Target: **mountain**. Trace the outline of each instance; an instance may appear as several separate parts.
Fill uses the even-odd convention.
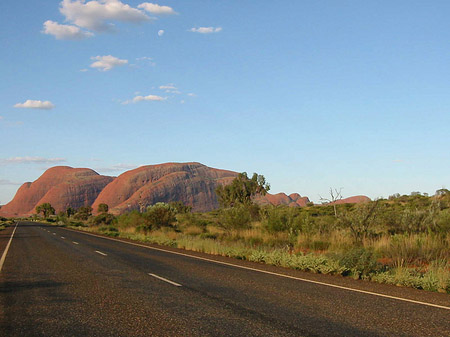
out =
[[[354,196],[338,200],[333,203],[337,204],[354,203],[362,203],[367,202],[372,200],[369,197],[361,195],[357,195],[359,196]]]
[[[106,186],[98,196],[93,205],[94,212],[100,203],[106,203],[113,214],[119,214],[129,210],[138,209],[159,202],[180,201],[187,205],[192,206],[194,211],[209,211],[219,206],[215,190],[220,184],[228,184],[237,176],[236,172],[212,168],[193,162],[191,163],[169,163],[144,166],[123,173]]]
[[[58,166],[49,169],[33,183],[29,182],[23,184],[18,190],[13,200],[0,208],[0,215],[10,217],[27,215],[35,213],[35,207],[43,203],[48,202],[55,208],[56,212],[64,211],[69,207],[77,208],[87,205],[91,205],[95,200],[104,187],[114,179],[113,177],[103,176],[92,170],[87,168],[74,168],[66,166]]]
[[[59,166],[48,169],[34,183],[28,182],[20,187],[12,201],[0,208],[0,216],[10,217],[27,215],[35,213],[35,207],[47,201],[55,208],[56,212],[65,211],[68,207],[77,208],[88,205],[93,207],[95,214],[99,204],[104,203],[108,205],[112,214],[119,214],[132,210],[140,210],[157,202],[180,201],[192,207],[193,211],[209,211],[220,207],[215,191],[218,186],[228,184],[239,174],[235,172],[213,168],[195,162],[189,163],[169,163],[143,166],[126,172],[115,178],[101,175],[91,169],[85,168],[74,168],[66,166]],[[288,195],[284,193],[268,194],[264,196],[258,196],[253,200],[259,205],[286,205],[292,207],[304,207],[310,202],[308,197],[303,197],[296,193]],[[371,200],[363,195],[340,200],[335,203],[355,203]]]

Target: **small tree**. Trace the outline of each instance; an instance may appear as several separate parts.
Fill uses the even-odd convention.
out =
[[[145,211],[144,216],[147,220],[151,228],[158,228],[170,226],[176,221],[176,212],[174,208],[167,204],[162,202],[160,202],[148,207],[146,213]]]
[[[92,214],[92,210],[93,210],[91,206],[81,206],[77,211],[75,215],[75,218],[82,220],[87,220]]]
[[[252,203],[252,197],[259,195],[265,195],[270,188],[270,185],[266,181],[264,176],[254,173],[251,179],[248,177],[246,172],[242,172],[228,185],[221,185],[216,189],[216,193],[219,199],[219,203],[224,207],[233,207],[236,205],[248,205]]]
[[[108,213],[109,207],[108,205],[104,203],[100,203],[98,206],[98,210],[97,208],[98,213]]]
[[[75,209],[71,207],[69,207],[67,208],[65,214],[66,212],[67,217],[69,217],[69,218],[76,213]]]
[[[337,211],[337,207],[336,203],[337,201],[342,199],[342,188],[338,189],[340,190],[336,189],[330,188],[330,198],[322,198],[319,194],[320,200],[333,205],[335,217],[337,218],[338,216]]]
[[[370,230],[375,224],[379,200],[374,201],[355,205],[354,210],[345,212],[339,216],[339,221],[342,226],[350,229],[353,239],[356,244],[361,244],[370,232]]]
[[[38,205],[35,209],[37,214],[43,213],[42,214],[45,219],[46,218],[50,215],[54,215],[55,213],[55,209],[52,207],[50,203],[44,203],[40,205]]]

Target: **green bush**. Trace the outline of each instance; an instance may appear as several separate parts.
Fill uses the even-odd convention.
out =
[[[365,277],[371,274],[381,271],[382,266],[377,261],[377,257],[373,249],[360,247],[358,248],[354,248],[340,255],[335,256],[339,261],[341,266],[342,266],[349,270],[354,277],[359,278]]]
[[[144,214],[144,217],[147,221],[147,226],[151,229],[158,229],[164,227],[171,226],[176,220],[176,210],[169,205],[165,203],[156,203],[155,205],[149,206]]]
[[[251,215],[247,207],[242,205],[231,207],[232,208],[221,209],[218,216],[218,225],[226,231],[230,231],[234,229],[243,229],[250,228]]]

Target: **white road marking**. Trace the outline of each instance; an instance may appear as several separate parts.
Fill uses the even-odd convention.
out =
[[[54,235],[56,235],[56,233],[51,233]]]
[[[12,241],[14,235],[18,225],[18,221],[13,231],[6,247],[4,251],[0,260],[0,273],[1,271],[7,254]]]
[[[162,277],[152,273],[148,273],[148,275],[149,275],[163,281],[178,287],[182,287],[180,286],[182,285],[177,283]]]
[[[65,239],[65,237],[61,237],[61,239]]]
[[[107,254],[96,250],[95,252],[101,255],[106,256],[107,256]]]
[[[250,270],[262,273],[295,280],[341,289],[349,291],[357,292],[391,299],[423,305],[443,309],[450,310],[450,307],[431,303],[413,300],[411,299],[394,296],[362,290],[332,284],[318,281],[311,280],[273,272],[229,263],[182,253],[149,246],[141,244],[124,241],[118,239],[106,237],[90,233],[70,229],[64,228],[63,229],[108,240],[115,241],[127,244],[176,255],[192,258],[218,264],[225,265],[246,270]]]
[[[73,244],[78,245],[80,243],[73,241],[72,242]]]

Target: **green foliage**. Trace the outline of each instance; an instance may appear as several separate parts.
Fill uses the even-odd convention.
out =
[[[228,185],[221,185],[215,190],[219,199],[219,203],[224,207],[233,207],[237,205],[248,205],[252,203],[252,197],[259,195],[265,195],[270,188],[270,185],[265,180],[265,176],[254,173],[251,179],[248,177],[246,172],[242,172]]]
[[[183,214],[190,213],[192,209],[192,207],[190,206],[184,205],[184,203],[180,201],[174,201],[169,203],[169,206],[174,210],[176,214]]]
[[[357,278],[364,277],[377,272],[383,267],[377,261],[377,256],[374,250],[361,247],[358,248],[354,248],[346,252],[340,256],[335,256],[335,258],[339,260],[341,265],[350,271],[353,276]]]
[[[98,213],[108,213],[109,207],[108,205],[104,203],[101,203],[99,204],[97,209]]]
[[[38,205],[35,209],[37,214],[43,213],[42,214],[44,218],[48,218],[50,215],[54,215],[55,213],[55,209],[52,207],[50,203],[45,203]]]
[[[88,219],[92,214],[93,209],[92,208],[91,206],[81,206],[77,211],[74,216],[75,219],[82,220],[88,220]]]
[[[75,214],[76,212],[76,210],[74,208],[70,207],[69,206],[66,210],[66,212],[65,212],[68,218],[69,218]]]
[[[101,213],[93,218],[91,221],[92,225],[98,226],[99,225],[110,225],[116,223],[117,221],[115,216],[111,214],[107,213]]]
[[[372,227],[376,224],[377,216],[378,201],[373,202],[368,202],[360,204],[354,206],[354,210],[345,212],[340,214],[339,218],[339,222],[342,227],[350,229],[353,239],[356,244],[362,244],[362,242],[371,232]]]
[[[147,207],[144,217],[147,221],[147,226],[151,229],[157,229],[163,227],[171,226],[176,220],[176,210],[169,205],[161,202],[151,206]]]
[[[223,229],[228,232],[232,230],[236,230],[248,228],[250,227],[251,215],[247,207],[243,205],[233,207],[229,208],[221,209],[218,216],[218,225]]]

